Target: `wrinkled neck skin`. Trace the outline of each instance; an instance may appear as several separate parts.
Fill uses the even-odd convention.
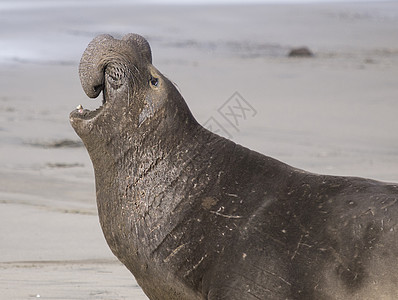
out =
[[[151,270],[151,267],[158,268],[168,260],[163,254],[158,255],[161,264],[153,264],[155,252],[160,253],[162,247],[166,247],[165,239],[173,234],[184,220],[181,212],[190,209],[192,197],[202,188],[189,178],[199,178],[204,172],[203,160],[197,157],[205,157],[206,164],[211,164],[211,159],[207,152],[224,139],[214,135],[199,125],[193,117],[183,99],[173,85],[169,83],[169,92],[163,102],[155,108],[149,108],[152,99],[145,99],[140,115],[129,114],[129,110],[117,116],[105,116],[103,120],[112,120],[112,124],[130,124],[117,128],[108,127],[101,124],[98,128],[102,135],[90,137],[82,137],[93,163],[95,174],[97,202],[101,225],[106,239],[112,251],[125,265],[130,266],[130,270],[145,291],[146,278],[153,276],[166,276],[161,271]],[[104,132],[104,127],[115,132]],[[149,111],[156,109],[154,115]],[[138,92],[133,98],[140,97]]]
[[[164,101],[153,116],[147,116],[146,107],[150,99],[146,99],[139,115],[131,114],[127,111],[119,115],[104,117],[105,122],[110,119],[112,124],[120,124],[119,127],[106,126],[102,124],[98,128],[102,134],[85,143],[93,163],[95,172],[98,203],[100,207],[105,206],[115,207],[119,204],[133,203],[137,205],[133,211],[136,213],[135,218],[143,218],[148,214],[154,200],[146,197],[143,203],[143,194],[138,194],[133,191],[145,187],[140,185],[146,177],[151,174],[154,169],[159,169],[159,165],[163,166],[165,159],[171,156],[182,155],[181,151],[188,150],[186,146],[187,140],[193,140],[195,148],[200,141],[194,141],[203,130],[193,117],[181,96],[177,92],[167,97],[173,97],[173,101]],[[167,173],[166,165],[162,171]],[[113,179],[109,174],[116,174]],[[106,132],[106,128],[114,132]],[[185,160],[190,158],[184,155]],[[139,98],[136,94],[134,98]]]

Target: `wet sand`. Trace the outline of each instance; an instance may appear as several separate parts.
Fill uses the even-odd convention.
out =
[[[79,58],[89,41],[99,33],[110,33],[118,37],[129,32],[137,32],[147,37],[152,46],[154,65],[176,83],[198,121],[239,143],[297,167],[317,173],[360,176],[398,183],[398,39],[395,32],[398,27],[398,3],[360,4],[221,6],[154,6],[117,4],[111,7],[84,3],[76,5],[4,10],[0,23],[0,166],[0,283],[1,297],[5,299],[93,299],[146,299],[133,277],[112,255],[102,235],[96,212],[93,169],[87,154],[69,124],[68,114],[79,104],[93,109],[100,101],[87,99],[80,86],[77,70]],[[245,116],[241,113],[236,119],[227,118],[224,109],[236,101],[251,108]],[[291,47],[308,46],[315,54],[314,58],[287,58]]]

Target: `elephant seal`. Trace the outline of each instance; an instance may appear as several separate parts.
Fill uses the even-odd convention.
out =
[[[319,175],[301,170],[236,144],[205,129],[196,121],[175,86],[152,65],[151,49],[147,41],[139,35],[129,34],[119,40],[107,35],[100,35],[89,44],[82,57],[79,70],[82,86],[88,97],[96,98],[103,91],[103,105],[93,112],[79,107],[70,114],[70,122],[87,149],[94,167],[98,210],[100,222],[106,240],[113,253],[132,273],[146,294],[151,299],[344,299],[398,299],[398,186],[362,178]]]

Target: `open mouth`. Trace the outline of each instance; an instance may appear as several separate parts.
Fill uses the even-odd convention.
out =
[[[102,85],[101,87],[97,87],[102,89],[102,105],[96,109],[94,110],[85,109],[81,104],[76,107],[76,109],[71,112],[70,117],[71,119],[76,118],[86,120],[90,120],[94,118],[99,115],[107,104],[107,98],[106,100],[104,89]]]

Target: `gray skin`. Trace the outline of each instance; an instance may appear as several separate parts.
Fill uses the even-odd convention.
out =
[[[79,70],[83,89],[89,97],[96,98],[103,90],[103,104],[97,111],[75,110],[70,115],[71,124],[84,143],[94,166],[99,219],[107,242],[113,253],[133,274],[139,284],[150,299],[340,299],[398,299],[398,202],[398,186],[362,178],[319,175],[300,170],[236,144],[205,129],[195,120],[176,87],[152,65],[151,50],[146,40],[139,35],[129,34],[119,41],[108,35],[97,36],[88,46],[82,57]]]

